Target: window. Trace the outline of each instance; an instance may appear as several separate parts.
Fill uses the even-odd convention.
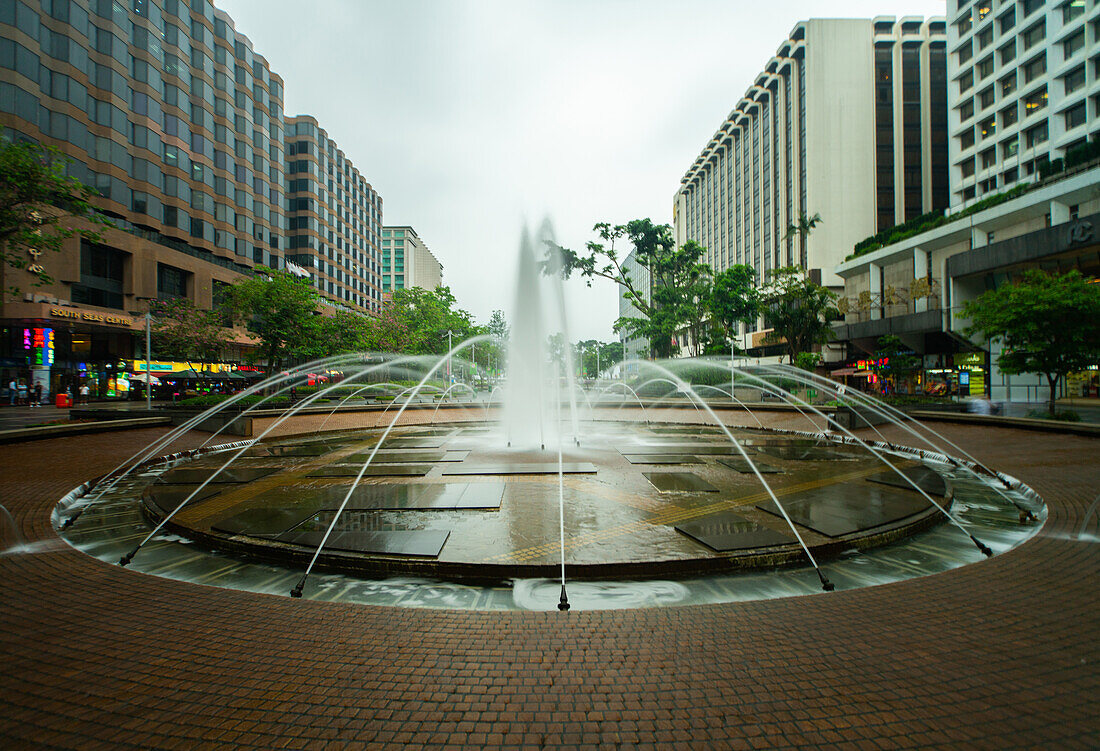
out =
[[[996,131],[996,127],[995,118],[991,117],[982,122],[978,126],[981,132],[981,136],[983,140],[994,135]]]
[[[1023,0],[1023,17],[1025,18],[1029,16],[1044,5],[1045,0]]]
[[[1016,102],[1012,102],[1014,103],[1000,112],[1001,124],[1002,129],[1010,126],[1014,124],[1018,121],[1018,107]]]
[[[1015,59],[1016,55],[1016,43],[1014,38],[998,50],[1001,64],[1003,65]]]
[[[1002,142],[1001,147],[1002,159],[1006,159],[1016,155],[1018,152],[1019,141],[1017,136],[1012,136],[1010,139]]]
[[[956,23],[958,35],[961,36],[971,30],[972,24],[970,13],[968,12],[963,15],[963,17]]]
[[[968,159],[960,165],[962,177],[967,178],[973,176],[975,171],[974,159]]]
[[[982,169],[987,169],[995,165],[996,161],[996,152],[995,148],[990,148],[980,153],[980,158]]]
[[[186,291],[188,272],[165,264],[157,264],[157,287],[158,299],[163,300],[182,298],[188,296]]]
[[[979,33],[977,38],[978,40],[979,49],[983,49],[991,44],[993,39],[993,31],[992,27],[988,27]]]
[[[960,149],[964,150],[973,146],[975,141],[973,128],[968,128],[959,136]]]
[[[978,74],[980,78],[985,78],[991,75],[994,69],[994,63],[993,56],[991,55],[980,61],[978,65]]]
[[[1027,96],[1024,102],[1024,107],[1025,115],[1030,115],[1035,112],[1046,107],[1048,99],[1047,89],[1044,87],[1039,90]]]
[[[979,93],[979,101],[982,109],[992,106],[994,102],[994,87],[989,85],[986,89]]]
[[[1037,44],[1045,38],[1045,21],[1041,21],[1025,31],[1022,36],[1023,44],[1025,50],[1030,48]]]
[[[1015,27],[1016,18],[1015,9],[1013,6],[1008,11],[1000,16],[997,20],[1000,28],[1000,33],[1003,34]]]
[[[972,69],[961,76],[959,80],[960,93],[964,93],[973,87],[974,83],[974,75]]]
[[[1061,6],[1063,23],[1068,24],[1085,13],[1085,0],[1071,0]]]
[[[1009,95],[1016,90],[1016,74],[1014,70],[1013,72],[1001,79],[1000,82],[1002,97]]]
[[[973,55],[973,50],[971,42],[967,41],[958,51],[958,60],[960,65],[965,63],[972,59]]]
[[[1086,119],[1087,104],[1082,102],[1077,105],[1065,111],[1064,115],[1065,121],[1065,126],[1066,130],[1070,130],[1084,124]]]
[[[123,309],[123,288],[126,254],[113,248],[81,239],[80,282],[72,285],[71,292],[73,302],[117,309]]]
[[[1046,68],[1045,55],[1041,55],[1036,58],[1028,62],[1024,67],[1024,82],[1029,83],[1045,74]]]
[[[989,16],[988,15],[991,11],[991,2],[988,0],[983,1],[985,2],[980,2],[976,8],[978,16],[979,23]]]
[[[1068,60],[1085,46],[1085,32],[1082,28],[1062,43],[1064,59]]]
[[[1018,169],[1014,167],[1004,172],[1002,176],[1002,184],[1007,185],[1017,181],[1018,177]]]
[[[968,98],[959,108],[960,117],[960,121],[964,122],[973,116],[974,112],[974,104],[972,99]]]
[[[1084,65],[1080,66],[1063,77],[1064,93],[1068,95],[1083,87],[1086,82],[1086,73]]]
[[[1048,140],[1048,129],[1046,121],[1045,121],[1031,128],[1025,133],[1026,145],[1027,148],[1032,148]]]

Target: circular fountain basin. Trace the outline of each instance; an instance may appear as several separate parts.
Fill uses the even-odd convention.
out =
[[[176,572],[196,564],[208,582],[240,587],[227,572],[237,566],[253,567],[249,589],[301,575],[340,507],[344,506],[313,569],[336,579],[316,581],[317,594],[402,600],[402,604],[460,606],[476,592],[476,607],[538,607],[555,596],[562,556],[559,541],[559,499],[563,501],[566,575],[584,607],[619,607],[692,601],[701,589],[748,588],[723,599],[737,599],[749,592],[799,593],[809,548],[818,562],[851,572],[838,578],[842,588],[860,580],[883,581],[883,561],[899,571],[938,570],[973,556],[956,544],[966,535],[945,525],[940,507],[981,516],[997,530],[984,532],[998,548],[1010,546],[1039,525],[1019,526],[1018,511],[973,477],[910,452],[888,454],[892,469],[864,448],[812,435],[737,429],[735,446],[721,429],[705,426],[596,422],[586,425],[580,444],[562,448],[560,488],[557,448],[509,449],[496,425],[462,423],[394,429],[380,446],[381,429],[286,437],[246,447],[218,448],[156,466],[127,481],[96,503],[132,515],[113,545],[104,539],[93,507],[65,535],[104,558],[133,545],[151,525],[170,518],[161,533],[134,560]],[[171,563],[172,549],[191,563]]]

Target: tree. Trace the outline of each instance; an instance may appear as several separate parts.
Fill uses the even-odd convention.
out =
[[[494,310],[491,315],[488,325],[488,332],[499,341],[505,342],[509,339],[510,329],[502,310]]]
[[[629,221],[626,225],[595,224],[594,229],[602,242],[589,241],[584,255],[557,245],[548,248],[548,254],[559,253],[560,263],[550,256],[543,264],[545,272],[560,270],[564,279],[576,272],[590,284],[594,277],[611,280],[622,288],[623,295],[641,313],[641,317],[620,317],[615,324],[615,330],[645,337],[650,341],[652,355],[665,358],[673,354],[674,333],[685,325],[697,326],[700,319],[698,313],[700,300],[710,296],[702,294],[707,288],[711,271],[709,265],[699,262],[706,250],[692,240],[676,250],[670,225],[654,225],[649,218]],[[649,288],[641,286],[624,267],[615,243],[624,239],[632,244],[635,262],[650,273]]]
[[[800,238],[802,247],[804,247],[806,240],[811,233],[816,229],[817,225],[823,223],[819,213],[815,213],[812,217],[808,217],[805,212],[800,212],[799,216],[796,221],[788,226],[787,232],[784,236],[784,240],[797,236]]]
[[[579,341],[574,345],[574,349],[577,354],[576,361],[580,363],[582,377],[593,378],[622,360],[624,355],[623,346],[621,342],[604,343],[594,339]]]
[[[88,200],[97,193],[94,189],[65,174],[68,159],[57,149],[33,143],[12,143],[0,140],[0,256],[5,267],[24,270],[36,277],[33,287],[53,282],[43,265],[41,256],[46,252],[58,252],[68,238],[79,235],[93,241],[101,240],[100,227],[113,226]],[[19,288],[9,284],[8,293],[18,294]]]
[[[188,299],[181,298],[154,302],[150,304],[152,337],[154,349],[162,358],[177,359],[191,363],[197,362],[203,365],[218,360],[225,333],[222,323],[223,318],[220,312],[199,309]]]
[[[878,339],[877,346],[872,358],[872,365],[870,369],[878,375],[883,380],[892,379],[896,390],[899,379],[911,373],[919,368],[922,362],[921,358],[917,356],[896,335],[886,335]]]
[[[749,265],[735,265],[715,275],[709,301],[710,320],[718,336],[727,341],[735,341],[738,323],[752,323],[758,317],[760,309],[759,293],[755,285],[755,270]]]
[[[258,275],[236,281],[226,292],[224,304],[226,310],[234,319],[245,322],[251,337],[259,342],[259,360],[267,362],[270,372],[276,371],[283,359],[311,359],[317,348],[318,324],[314,321],[320,299],[308,280],[288,273],[261,266],[257,268]]]
[[[835,304],[837,295],[812,281],[802,268],[795,267],[786,267],[773,270],[767,286],[761,293],[761,304],[772,331],[766,339],[770,342],[785,340],[790,362],[795,363],[799,352],[811,352],[815,346],[826,343],[834,335],[827,320],[837,315]]]
[[[1031,372],[1044,374],[1050,387],[1049,414],[1054,417],[1058,384],[1068,373],[1083,369],[1100,361],[1100,285],[1090,283],[1076,270],[1058,276],[1033,269],[1026,272],[1021,280],[988,291],[963,306],[962,315],[970,319],[967,335],[981,334],[989,340],[1002,342],[1002,352],[997,361],[1001,371],[1010,374]]]
[[[403,352],[416,355],[433,354],[445,355],[450,345],[454,345],[468,338],[484,333],[484,329],[476,325],[469,312],[455,307],[456,299],[448,286],[441,286],[431,291],[416,288],[396,290],[388,303],[382,307],[392,309],[393,319],[409,333],[402,347]]]

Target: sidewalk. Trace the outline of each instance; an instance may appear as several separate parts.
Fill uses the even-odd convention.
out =
[[[1,405],[0,410],[0,431],[69,421],[69,408],[57,408],[53,403],[38,407]],[[127,412],[134,410],[145,411],[145,401],[98,401],[83,405],[74,405],[74,407],[95,407]],[[154,409],[161,405],[169,403],[153,401]]]

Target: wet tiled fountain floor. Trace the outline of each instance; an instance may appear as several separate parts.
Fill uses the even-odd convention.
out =
[[[348,502],[324,548],[323,567],[345,571],[316,576],[311,596],[377,603],[499,608],[542,608],[553,604],[549,594],[559,561],[557,450],[505,450],[503,437],[490,428],[455,425],[447,429],[404,428],[389,436],[378,450],[379,430],[305,436],[205,454],[128,480],[90,508],[66,537],[93,555],[115,562],[149,527],[134,499],[141,495],[153,518],[164,518],[194,490],[196,496],[174,515],[170,533],[150,542],[133,563],[142,570],[219,585],[286,593],[304,555],[313,554],[341,503]],[[775,501],[782,503],[804,541],[822,557],[842,559],[831,575],[841,587],[863,586],[957,566],[979,557],[964,535],[949,527],[925,531],[938,517],[926,497],[864,449],[801,436],[743,430],[735,434],[752,465],[721,431],[609,423],[587,424],[581,446],[569,445],[562,453],[566,564],[569,578],[604,581],[575,584],[585,606],[597,608],[780,596],[812,590],[815,580],[799,568],[774,570],[780,562],[806,563],[795,535]],[[895,455],[892,460],[936,501],[947,505],[953,492],[957,510],[1000,550],[1017,543],[1037,528],[1018,525],[1015,510],[984,483],[940,465],[934,469]],[[875,535],[914,524],[906,541],[859,553]],[[731,572],[728,559],[752,554],[751,572]],[[690,572],[711,574],[703,580],[682,578]],[[395,586],[394,575],[420,577]],[[757,461],[770,493],[751,468]],[[473,578],[496,585],[454,581]]]

